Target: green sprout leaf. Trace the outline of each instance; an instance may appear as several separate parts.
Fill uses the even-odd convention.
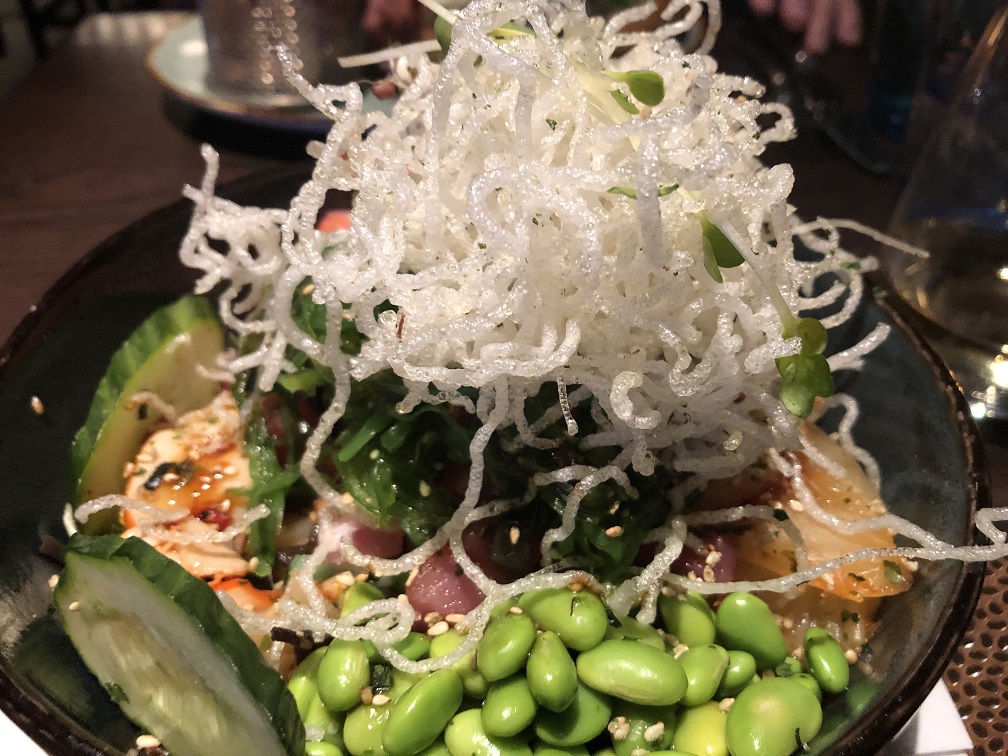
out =
[[[825,351],[827,340],[827,332],[821,322],[816,319],[805,317],[785,325],[782,332],[783,338],[801,337],[801,352],[808,355],[821,354]]]
[[[625,72],[603,72],[608,76],[613,79],[627,84],[633,97],[642,103],[649,106],[655,106],[663,101],[665,94],[665,86],[663,78],[656,72],[649,70],[633,70]]]
[[[639,110],[629,99],[624,93],[618,90],[613,90],[609,92],[611,96],[624,111],[632,115],[639,114]]]
[[[801,354],[778,358],[775,362],[781,376],[780,399],[789,412],[801,418],[807,417],[813,410],[816,397],[829,397],[835,392],[835,386],[827,359],[821,354]]]
[[[891,583],[897,584],[905,581],[901,570],[898,564],[892,561],[887,560],[883,560],[884,573],[887,580]]]
[[[452,24],[440,16],[435,17],[433,26],[435,37],[441,48],[443,54],[447,54],[450,45],[452,33]]]
[[[607,191],[608,193],[622,195],[632,199],[637,199],[637,193],[635,189],[631,187],[621,186],[612,186]],[[674,192],[678,189],[678,184],[667,186],[659,186],[657,191],[658,197],[666,196]]]
[[[719,269],[737,267],[745,261],[740,252],[719,227],[710,220],[706,213],[702,212],[698,215],[701,225],[705,267],[714,280],[720,284],[724,281]]]

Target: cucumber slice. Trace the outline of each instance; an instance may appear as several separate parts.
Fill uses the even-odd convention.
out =
[[[157,311],[138,327],[116,352],[96,391],[86,421],[75,436],[71,451],[72,470],[77,481],[76,503],[123,490],[122,472],[125,464],[136,454],[145,438],[155,430],[162,419],[152,408],[132,406],[130,398],[140,391],[151,391],[181,411],[195,409],[208,403],[219,390],[218,384],[199,375],[196,365],[210,365],[224,347],[224,333],[213,306],[205,298],[189,295]]]
[[[305,736],[295,702],[278,673],[268,666],[254,643],[220,603],[210,587],[139,539],[76,534],[69,540],[64,567],[53,600],[71,640],[84,661],[128,717],[159,739],[171,753],[197,756],[303,754]]]

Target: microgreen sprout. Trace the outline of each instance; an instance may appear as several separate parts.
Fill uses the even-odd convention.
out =
[[[827,340],[825,327],[817,319],[796,317],[773,282],[765,276],[753,253],[737,230],[726,221],[711,217],[707,212],[698,213],[703,233],[704,262],[709,274],[719,283],[723,281],[720,268],[735,267],[746,261],[765,289],[782,322],[782,335],[785,339],[800,338],[800,348],[797,354],[776,358],[775,363],[781,377],[780,396],[782,402],[789,412],[803,419],[812,413],[816,397],[830,397],[836,390],[828,362],[824,355]]]
[[[655,106],[663,101],[665,94],[665,86],[663,78],[656,72],[649,70],[632,70],[627,72],[604,71],[603,73],[610,78],[628,85],[631,95],[640,102],[649,106]]]

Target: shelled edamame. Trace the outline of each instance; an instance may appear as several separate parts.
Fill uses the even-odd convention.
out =
[[[364,641],[336,641],[311,653],[295,670],[289,681],[309,736],[306,754],[365,756],[506,756],[663,753],[702,756],[789,756],[816,735],[823,723],[822,699],[843,692],[850,680],[848,662],[839,643],[822,628],[809,628],[800,657],[789,654],[775,617],[761,598],[739,592],[722,598],[715,612],[698,593],[661,597],[659,628],[613,615],[602,599],[586,589],[552,588],[526,592],[492,617],[474,651],[453,665],[426,675],[412,675],[392,668]],[[411,646],[424,657],[436,658],[451,652],[463,640],[464,625]]]

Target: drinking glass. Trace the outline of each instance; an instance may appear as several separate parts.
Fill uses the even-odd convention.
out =
[[[1008,6],[992,19],[964,69],[952,103],[941,118],[916,163],[895,210],[890,229],[892,234],[929,251],[924,259],[889,250],[883,254],[883,268],[897,294],[927,321],[927,334],[973,400],[978,416],[1008,418],[1008,161]]]

